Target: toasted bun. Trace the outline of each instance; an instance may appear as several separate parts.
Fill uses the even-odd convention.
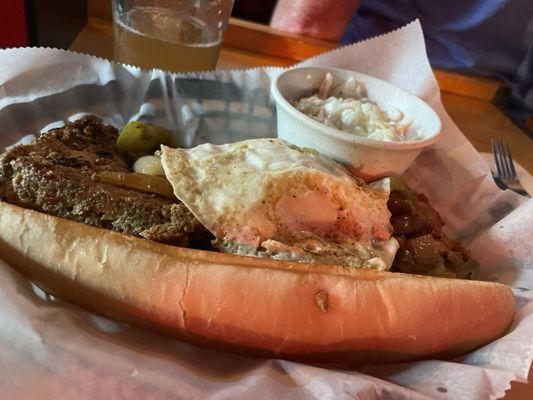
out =
[[[251,355],[285,358],[317,363],[348,366],[458,355],[487,343],[504,334],[514,316],[514,297],[509,287],[493,283],[435,278],[322,265],[313,265],[239,256],[168,246],[65,220],[0,202],[0,253],[2,258],[45,290],[63,299],[109,317],[193,343]]]

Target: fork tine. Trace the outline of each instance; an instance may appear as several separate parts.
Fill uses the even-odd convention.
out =
[[[506,145],[503,141],[500,141],[501,150],[505,166],[506,174],[506,178],[509,179],[513,179],[512,176],[512,160],[510,159]]]
[[[500,161],[502,168],[502,179],[510,179],[510,170],[506,154],[505,153],[504,145],[500,139],[496,140],[497,150],[499,155]]]
[[[504,143],[500,140],[499,142],[500,154],[501,154],[504,167],[505,171],[505,179],[510,179],[510,175],[511,175],[509,166],[509,162],[505,149]]]
[[[517,176],[512,157],[510,150],[507,144],[505,143],[503,143],[503,147],[504,147],[507,160],[509,168],[510,176],[509,178],[512,179],[517,179]]]
[[[503,179],[505,175],[505,172],[503,163],[501,155],[500,144],[498,139],[495,139],[494,144],[495,142],[495,146],[498,162],[498,163],[500,167],[500,178],[502,178]]]
[[[498,146],[497,140],[493,139],[491,139],[491,143],[494,160],[495,161],[496,173],[497,177],[501,178],[503,173],[502,168],[502,167],[499,155]]]

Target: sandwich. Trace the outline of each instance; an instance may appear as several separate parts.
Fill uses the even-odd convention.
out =
[[[46,133],[29,143],[8,148],[0,158],[0,257],[50,294],[103,315],[192,343],[254,356],[277,357],[337,366],[351,366],[460,355],[504,335],[514,317],[514,298],[510,287],[471,279],[474,271],[468,250],[444,234],[442,221],[424,196],[413,192],[403,181],[393,178],[367,184],[336,163],[311,150],[299,148],[277,139],[258,139],[223,145],[204,144],[191,149],[173,149],[170,136],[137,123],[121,133],[92,116],[88,116]]]

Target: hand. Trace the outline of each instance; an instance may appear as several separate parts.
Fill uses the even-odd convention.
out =
[[[273,16],[270,23],[271,27],[323,40],[338,42],[342,36],[349,21],[358,7],[360,0],[278,0]]]

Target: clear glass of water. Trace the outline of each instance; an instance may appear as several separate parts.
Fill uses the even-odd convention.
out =
[[[114,40],[114,54],[117,61],[138,66],[145,69],[158,68],[174,72],[212,70],[216,67],[224,32],[227,26],[233,5],[233,0],[113,0]]]

